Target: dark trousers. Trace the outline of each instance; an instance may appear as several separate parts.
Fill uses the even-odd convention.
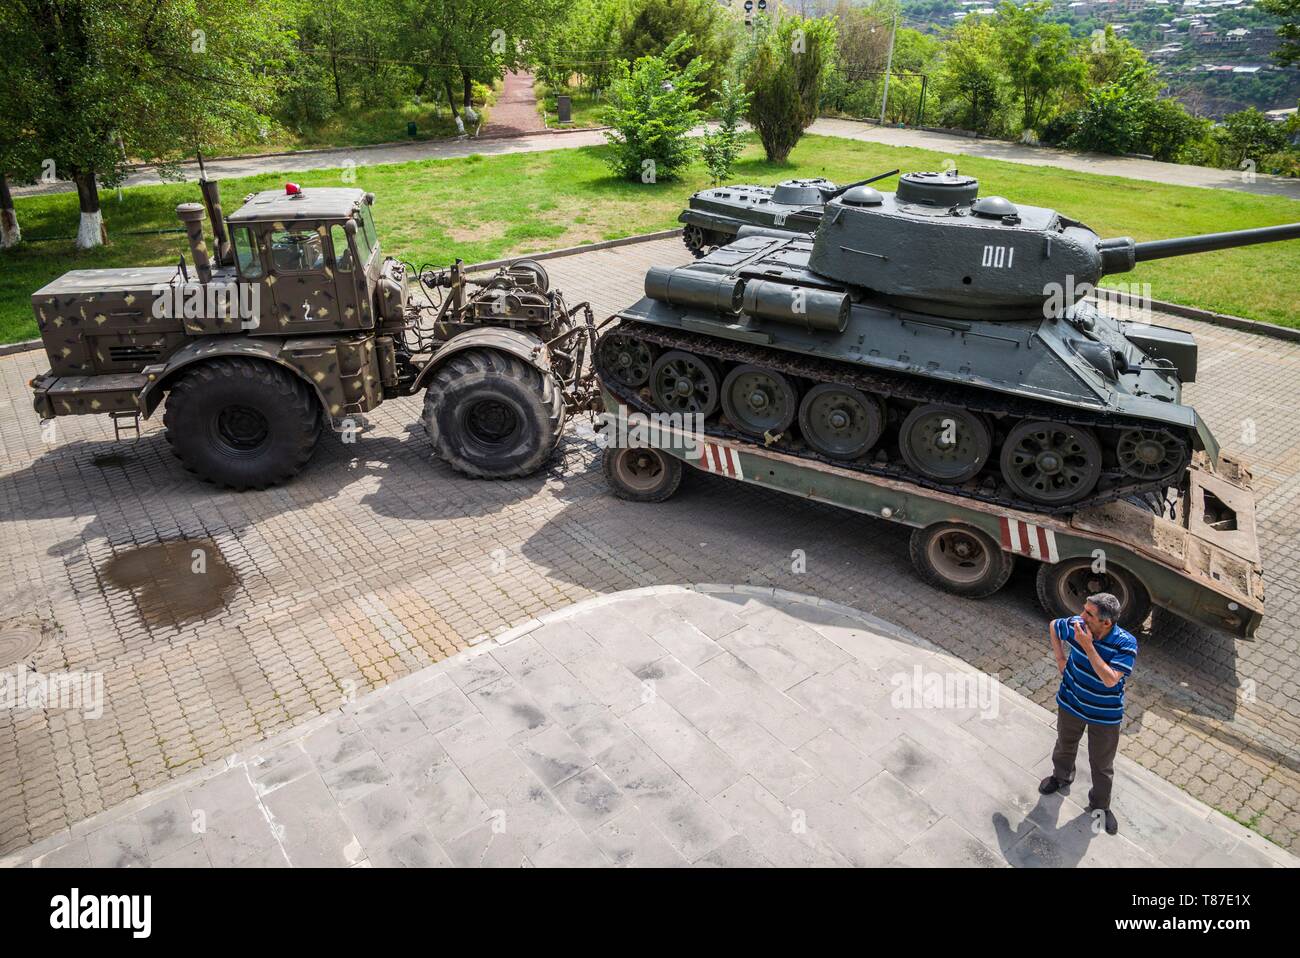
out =
[[[1121,726],[1089,723],[1058,705],[1058,733],[1053,755],[1053,775],[1062,782],[1072,782],[1075,774],[1075,763],[1078,747],[1086,727],[1088,739],[1088,752],[1093,785],[1089,793],[1089,803],[1092,808],[1109,809],[1114,777],[1114,760],[1117,753]]]

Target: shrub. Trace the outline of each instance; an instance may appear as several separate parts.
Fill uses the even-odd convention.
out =
[[[742,58],[741,76],[752,97],[747,116],[759,135],[770,162],[784,162],[808,125],[816,119],[824,74],[834,55],[835,26],[829,18],[807,19],[787,14],[774,27],[767,16],[756,18],[752,39]]]
[[[717,130],[704,136],[701,145],[701,153],[715,185],[730,176],[735,162],[744,146],[738,124],[748,106],[749,95],[742,85],[725,79],[720,90],[716,91],[715,114],[720,123]]]
[[[633,66],[621,61],[609,89],[607,118],[612,130],[604,134],[613,148],[605,160],[617,176],[627,179],[655,182],[659,178],[672,178],[694,158],[696,147],[689,133],[704,117],[698,108],[700,75],[707,65],[698,56],[680,70],[671,64],[678,52],[689,42],[684,35],[675,39],[662,56],[640,57]]]

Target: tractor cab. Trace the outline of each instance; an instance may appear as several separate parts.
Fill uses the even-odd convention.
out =
[[[303,188],[289,182],[284,189],[250,194],[241,207],[226,219],[231,264],[237,281],[258,291],[260,323],[247,331],[253,335],[298,335],[374,328],[373,301],[382,263],[371,207],[374,195],[355,188]]]

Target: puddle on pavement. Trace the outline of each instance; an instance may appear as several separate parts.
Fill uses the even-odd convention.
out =
[[[114,587],[135,592],[138,609],[146,624],[153,626],[172,626],[204,618],[224,608],[238,581],[216,544],[210,538],[160,542],[118,553],[103,568],[104,578]]]

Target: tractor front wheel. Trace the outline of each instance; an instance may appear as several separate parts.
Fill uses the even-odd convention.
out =
[[[559,442],[563,430],[564,412],[562,393],[552,377],[510,355],[486,349],[470,349],[452,356],[433,376],[426,392],[423,421],[438,456],[463,475],[478,478],[513,478],[527,476],[543,466]]]

